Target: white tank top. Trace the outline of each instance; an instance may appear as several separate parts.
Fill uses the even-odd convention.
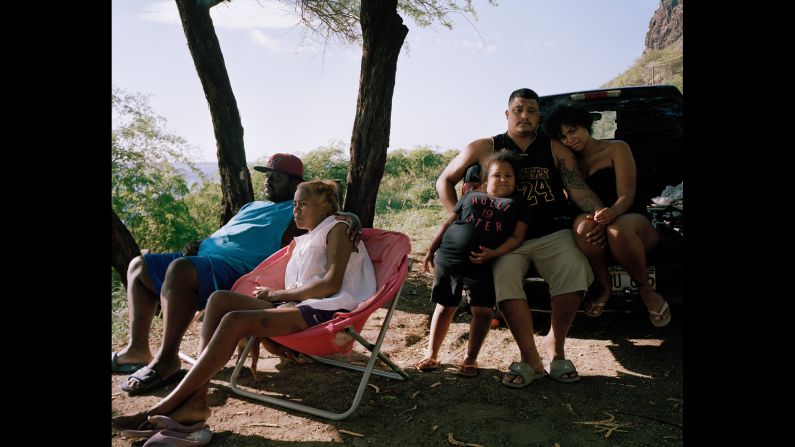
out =
[[[329,232],[336,224],[348,224],[343,221],[337,221],[333,215],[323,220],[316,228],[304,235],[295,237],[295,247],[286,268],[285,275],[285,289],[293,289],[312,282],[324,277],[328,270],[328,263],[326,255],[327,246],[326,239]],[[357,247],[359,252],[352,252],[346,268],[341,289],[335,294],[329,297],[304,300],[298,304],[306,304],[316,309],[322,310],[355,309],[359,304],[376,293],[376,278],[373,266],[363,242],[360,241]]]

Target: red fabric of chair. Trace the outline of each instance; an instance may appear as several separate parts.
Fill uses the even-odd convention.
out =
[[[370,314],[388,302],[399,291],[408,269],[408,255],[411,250],[410,240],[405,234],[386,230],[364,228],[362,234],[362,239],[373,264],[376,276],[377,292],[352,311],[336,313],[330,321],[309,328],[297,333],[271,338],[276,342],[302,353],[322,356],[350,352],[354,339],[345,333],[344,328],[352,326],[359,333]],[[278,251],[266,259],[252,271],[238,279],[231,289],[236,292],[253,296],[254,287],[263,286],[278,289],[284,289],[284,273],[294,246],[294,241],[290,245]]]

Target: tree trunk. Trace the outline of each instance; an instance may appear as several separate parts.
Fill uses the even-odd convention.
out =
[[[348,187],[343,210],[357,213],[364,227],[372,227],[374,216],[376,199],[380,182],[383,176],[390,133],[392,100],[395,82],[398,56],[408,31],[397,11],[397,0],[362,0],[360,12],[363,42],[363,49],[357,107],[350,148],[350,168],[347,180]]]
[[[208,9],[220,1],[176,0],[188,46],[209,105],[217,147],[217,153],[222,191],[222,209],[220,219],[221,226],[230,220],[244,204],[253,201],[253,192],[249,170],[246,165],[243,135],[243,130],[237,105],[231,86],[222,53]]]
[[[128,267],[132,259],[141,254],[138,245],[126,227],[112,208],[112,265],[118,273],[125,288],[127,287],[127,273]]]

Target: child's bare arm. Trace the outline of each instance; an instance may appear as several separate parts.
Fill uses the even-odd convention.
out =
[[[431,267],[434,267],[433,262],[433,258],[440,245],[445,232],[449,226],[453,224],[458,217],[458,214],[452,213],[448,216],[447,220],[442,223],[433,240],[424,259],[423,263],[425,272],[429,272]]]

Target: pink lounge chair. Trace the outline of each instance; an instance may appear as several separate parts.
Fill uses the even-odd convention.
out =
[[[341,420],[351,415],[358,407],[371,374],[402,381],[408,380],[408,375],[379,351],[399,297],[408,269],[408,255],[411,249],[409,238],[402,233],[377,229],[363,229],[362,239],[372,261],[376,275],[377,289],[375,294],[352,311],[335,314],[332,320],[297,333],[271,338],[276,342],[309,356],[317,362],[361,372],[362,377],[350,408],[342,413],[335,413],[267,395],[247,391],[237,387],[237,379],[255,339],[251,337],[236,365],[230,380],[230,387],[234,393],[265,402],[333,420]],[[252,294],[256,285],[280,289],[284,288],[284,272],[295,243],[291,243],[265,260],[251,272],[238,279],[231,290],[245,294]],[[391,301],[390,305],[375,344],[371,344],[359,334],[370,315]],[[365,367],[321,357],[339,353],[349,353],[353,348],[355,340],[371,352]],[[387,372],[373,368],[378,358],[396,372]]]

